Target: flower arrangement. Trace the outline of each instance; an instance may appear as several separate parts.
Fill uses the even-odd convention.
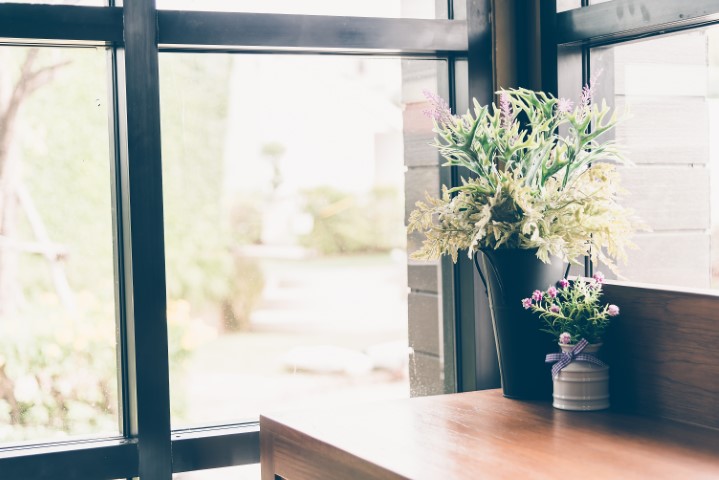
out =
[[[499,105],[482,106],[474,99],[474,109],[461,116],[451,114],[446,101],[427,92],[437,136],[434,145],[446,161],[443,165],[463,167],[470,177],[461,179],[461,185],[451,189],[444,186],[441,198],[427,196],[409,216],[408,231],[422,231],[426,237],[422,247],[411,255],[416,259],[435,259],[447,253],[456,263],[459,250],[467,250],[470,257],[478,250],[505,248],[536,249],[538,258],[547,263],[552,255],[570,262],[587,255],[615,270],[615,260],[626,261],[626,249],[634,246],[630,238],[633,231],[641,226],[631,210],[622,207],[617,201],[622,191],[615,163],[625,163],[613,141],[600,141],[600,136],[615,127],[618,121],[604,101],[599,107],[591,101],[596,80],[584,87],[581,100],[576,106],[571,100],[525,89],[501,90]]]
[[[551,286],[545,291],[535,290],[531,296],[522,300],[522,306],[526,309],[530,309],[545,321],[545,328],[541,330],[551,334],[562,344],[574,344],[585,338],[589,343],[601,343],[603,335],[610,322],[610,318],[619,315],[619,307],[612,304],[601,304],[602,288],[604,277],[601,272],[597,272],[590,280],[578,279],[571,284],[567,279],[560,280],[556,286]]]

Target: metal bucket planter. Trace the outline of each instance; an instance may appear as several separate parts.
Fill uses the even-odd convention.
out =
[[[598,365],[589,361],[573,360],[558,373],[553,382],[553,404],[555,408],[566,410],[585,411],[608,409],[610,405],[609,396],[609,367],[605,365]],[[582,353],[593,355],[597,353],[602,345],[602,343],[588,345],[583,349]],[[570,353],[576,345],[566,345],[560,344],[563,353]]]
[[[536,317],[521,306],[521,299],[527,297],[533,290],[544,290],[563,278],[565,265],[559,258],[552,259],[551,263],[544,263],[536,257],[536,250],[506,249],[486,250],[475,254],[475,264],[487,288],[497,351],[503,392],[505,397],[517,399],[551,399],[552,384],[550,367],[544,363],[546,352],[554,350],[556,340],[540,330],[540,325]]]

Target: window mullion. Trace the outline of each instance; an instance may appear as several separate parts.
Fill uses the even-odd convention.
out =
[[[170,479],[172,470],[171,460],[168,348],[163,216],[158,55],[155,1],[137,0],[124,0],[125,47],[118,51],[118,84],[120,119],[119,131],[120,141],[121,191],[123,242],[123,277],[125,296],[124,348],[128,354],[123,370],[127,384],[124,416],[127,436],[138,439],[140,478]]]

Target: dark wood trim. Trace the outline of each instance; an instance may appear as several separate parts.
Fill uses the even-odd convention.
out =
[[[123,15],[122,8],[29,4],[0,3],[0,38],[19,39],[53,39],[118,43],[123,43]]]
[[[605,286],[605,301],[620,306],[621,314],[610,328],[605,343],[606,357],[611,366],[611,387],[614,405],[620,410],[701,425],[719,429],[719,322],[716,317],[719,310],[719,293],[706,292],[608,282]]]
[[[278,49],[299,49],[302,53],[331,52],[337,53],[358,52],[372,53],[379,50],[397,53],[410,53],[465,52],[467,48],[467,24],[463,21],[351,17],[249,13],[200,12],[159,10],[158,14],[159,26],[159,42],[164,48],[197,46],[206,48],[212,45],[225,50],[229,46],[236,49],[263,47],[276,53]]]
[[[320,410],[261,416],[261,434],[262,480],[275,480],[275,474],[290,479],[334,480],[338,478],[385,480],[424,478],[445,480],[473,478],[554,478],[567,462],[577,465],[584,478],[629,480],[695,478],[719,478],[719,430],[611,411],[579,412],[556,410],[547,402],[529,402],[503,398],[500,390],[491,390],[339,407],[331,412]]]
[[[608,2],[563,12],[557,15],[557,44],[575,44],[598,45],[617,42],[715,23],[719,21],[719,0],[696,0],[680,2],[673,0],[614,0]]]

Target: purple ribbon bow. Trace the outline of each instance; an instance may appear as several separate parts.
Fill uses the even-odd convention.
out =
[[[589,362],[602,367],[606,367],[607,365],[596,357],[590,354],[581,353],[585,347],[589,344],[586,339],[582,339],[570,352],[565,352],[549,354],[546,355],[545,363],[557,362],[552,367],[552,374],[553,378],[557,377],[561,370],[567,366],[572,362],[576,360]]]

